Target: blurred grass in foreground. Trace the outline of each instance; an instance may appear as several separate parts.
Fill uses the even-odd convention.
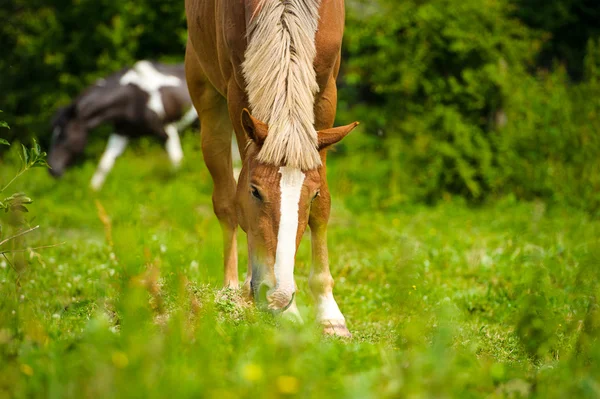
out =
[[[511,198],[474,210],[450,198],[434,208],[409,205],[394,210],[371,212],[361,201],[340,157],[331,156],[330,167],[334,206],[329,240],[336,295],[355,338],[348,342],[322,337],[313,322],[307,283],[310,261],[309,243],[306,236],[297,256],[298,303],[307,323],[302,326],[285,323],[244,305],[235,291],[221,291],[221,234],[210,203],[211,183],[194,137],[188,136],[185,141],[186,159],[182,171],[171,173],[166,156],[154,143],[142,141],[120,158],[102,193],[94,194],[87,189],[97,156],[69,172],[61,182],[53,181],[44,170],[34,171],[19,187],[36,199],[28,216],[43,227],[28,238],[27,246],[65,243],[41,252],[26,251],[24,267],[13,269],[8,261],[0,258],[0,397],[329,397],[352,398],[385,397],[598,397],[600,393],[600,315],[597,300],[599,292],[599,224],[580,212],[541,203],[518,203]],[[12,174],[14,153],[0,165],[0,181]],[[240,278],[246,272],[245,240],[241,233]],[[375,178],[372,190],[382,190]],[[105,212],[111,224],[100,221]]]

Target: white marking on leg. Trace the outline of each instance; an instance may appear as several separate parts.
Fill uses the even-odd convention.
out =
[[[128,143],[128,138],[117,134],[112,134],[109,138],[105,152],[103,154],[96,171],[91,181],[91,187],[95,190],[99,190],[102,186],[108,174],[113,167],[116,159],[123,153]]]
[[[149,61],[140,61],[135,64],[133,68],[123,75],[120,80],[120,84],[124,86],[130,84],[136,85],[141,89],[148,93],[149,97],[147,104],[148,108],[155,112],[163,120],[165,116],[165,111],[160,90],[160,88],[168,86],[178,86],[182,85],[182,80],[176,76],[161,74]]]
[[[274,271],[277,285],[276,289],[291,296],[295,292],[294,273],[294,268],[296,249],[296,242],[298,225],[299,205],[300,197],[305,175],[300,169],[285,166],[278,169],[281,175],[280,186],[281,196],[280,219],[277,241],[276,257]]]
[[[192,124],[198,119],[198,115],[196,110],[194,106],[191,106],[190,108],[176,124],[176,128],[180,133]]]
[[[339,308],[334,298],[332,292],[318,296],[316,301],[317,309],[317,320],[320,322],[328,321],[331,322],[344,322],[345,324],[345,319]]]
[[[176,127],[172,124],[165,126],[165,128],[168,138],[165,145],[167,152],[172,163],[175,168],[179,167],[183,158],[183,153],[178,132]]]

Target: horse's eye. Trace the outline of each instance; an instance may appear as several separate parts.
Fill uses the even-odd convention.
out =
[[[260,201],[262,201],[262,197],[259,191],[255,186],[251,186],[251,192],[252,196],[259,200]]]
[[[320,190],[317,190],[317,191],[312,199],[313,202],[320,194]]]

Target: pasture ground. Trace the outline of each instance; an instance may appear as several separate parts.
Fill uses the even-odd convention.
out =
[[[301,326],[275,319],[244,304],[235,291],[221,291],[221,234],[211,206],[211,183],[193,137],[185,138],[186,162],[179,172],[170,171],[166,155],[154,143],[141,142],[120,159],[101,193],[94,194],[86,188],[95,167],[95,158],[77,167],[56,183],[41,169],[32,171],[15,187],[35,199],[27,216],[42,227],[14,245],[31,247],[64,243],[45,250],[27,251],[10,262],[0,258],[0,397],[147,397],[194,397],[221,398],[295,397],[360,398],[393,397],[508,397],[600,397],[600,376],[599,242],[600,224],[579,212],[538,202],[522,203],[509,198],[473,209],[452,198],[432,207],[409,205],[383,211],[358,210],[356,193],[339,157],[332,156],[330,168],[334,206],[329,239],[336,297],[354,335],[351,341],[322,337],[313,322],[307,284],[310,257],[308,236],[304,239],[297,258],[298,305],[307,323]],[[17,167],[14,151],[0,167],[0,181],[7,182]],[[240,280],[245,272],[245,239],[240,235]]]

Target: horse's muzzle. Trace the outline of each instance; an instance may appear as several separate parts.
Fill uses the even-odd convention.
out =
[[[292,305],[295,296],[295,292],[289,292],[281,290],[276,289],[271,292],[267,294],[267,300],[268,308],[271,312],[276,313],[281,313],[288,309]]]
[[[267,283],[262,283],[256,288],[251,282],[254,297],[258,307],[276,314],[282,313],[292,305],[296,292],[283,290],[276,288],[271,288]]]

